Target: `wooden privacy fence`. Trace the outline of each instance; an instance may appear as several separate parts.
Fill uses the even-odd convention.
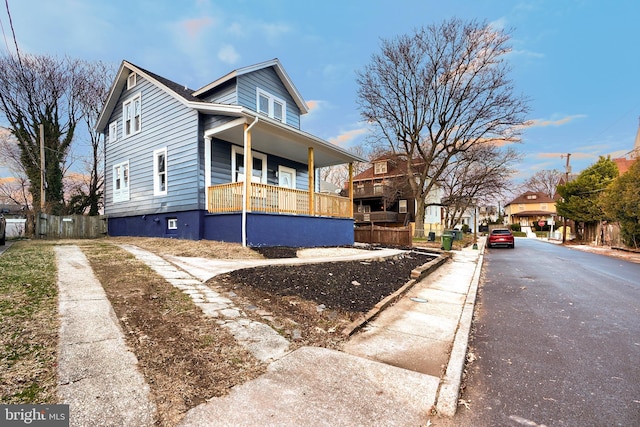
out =
[[[412,246],[412,236],[410,227],[384,227],[372,225],[357,226],[354,231],[354,241],[362,243],[379,244],[397,246]]]
[[[58,216],[41,213],[37,216],[36,223],[36,231],[37,237],[44,239],[79,239],[104,237],[107,233],[107,218],[104,216],[86,216],[80,215]]]

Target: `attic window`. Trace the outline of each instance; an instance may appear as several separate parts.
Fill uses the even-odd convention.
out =
[[[257,94],[256,103],[258,112],[281,122],[286,123],[286,102],[283,100],[261,89],[257,88]]]
[[[127,81],[127,90],[128,90],[134,87],[137,83],[137,75],[135,72],[131,72],[128,76]]]
[[[387,162],[385,161],[381,161],[383,162],[376,162],[374,165],[374,174],[382,174],[387,173]]]
[[[526,199],[527,198],[529,200],[533,200],[537,199],[537,195],[527,195]]]

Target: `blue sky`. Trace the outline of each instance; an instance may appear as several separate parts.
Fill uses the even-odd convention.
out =
[[[19,47],[22,53],[63,55],[118,64],[124,59],[174,81],[196,89],[235,69],[274,58],[279,59],[312,110],[301,121],[304,130],[346,148],[363,142],[366,131],[357,108],[355,71],[362,69],[379,50],[380,39],[388,39],[452,17],[487,21],[498,27],[512,29],[510,62],[515,90],[531,98],[529,119],[535,123],[523,133],[523,142],[514,146],[526,156],[520,166],[520,178],[525,178],[542,169],[564,170],[565,161],[560,154],[571,153],[572,171],[578,172],[596,161],[599,155],[623,156],[632,149],[640,117],[640,30],[637,26],[640,4],[637,0],[533,0],[529,1],[455,0],[392,0],[293,1],[287,0],[94,0],[8,0],[9,7]],[[0,18],[7,43],[0,42],[0,50],[13,49],[7,9],[1,7]]]

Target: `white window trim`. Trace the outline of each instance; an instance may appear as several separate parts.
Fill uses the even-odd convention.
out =
[[[376,162],[374,165],[374,174],[383,174],[387,173],[387,163],[386,161],[382,161],[380,162]]]
[[[284,172],[284,173],[288,173],[292,175],[291,189],[296,189],[296,169],[287,167],[285,166],[279,165],[278,168],[278,173],[279,175]],[[280,183],[278,180],[278,184],[280,185]]]
[[[168,218],[167,221],[167,229],[170,230],[177,230],[178,228],[178,219],[176,218]]]
[[[117,141],[118,139],[118,130],[117,121],[116,121],[109,123],[109,142],[112,143]]]
[[[406,199],[403,199],[399,200],[399,213],[407,213],[407,205],[408,207],[407,201]]]
[[[112,179],[113,199],[113,203],[127,201],[130,199],[130,179],[129,160],[113,165],[112,172]],[[126,176],[123,172],[120,176],[121,180],[121,188],[116,190],[116,183],[118,178],[119,172],[126,170]]]
[[[266,115],[271,118],[275,120],[281,121],[282,123],[286,123],[287,106],[286,101],[262,89],[257,88],[256,93],[256,111],[262,114],[266,114],[260,110],[260,96],[262,95],[268,99],[268,111]],[[282,105],[282,120],[279,119],[274,116],[274,103],[278,103]]]
[[[233,145],[232,148],[231,160],[231,164],[232,182],[243,182],[246,175],[246,171],[241,177],[241,179],[237,179],[236,170],[237,170],[236,159],[237,154],[241,154],[244,155],[244,151],[243,147]],[[252,151],[252,158],[261,160],[262,167],[260,180],[256,181],[254,176],[251,170],[251,178],[253,182],[267,183],[267,157],[265,154]]]
[[[168,177],[168,160],[167,149],[166,147],[153,151],[153,172],[154,192],[154,196],[160,196],[168,194],[168,186],[169,182]],[[159,164],[158,159],[159,155],[164,155],[164,171],[165,183],[164,190],[161,190],[160,186],[161,182],[160,177]]]
[[[127,80],[127,90],[128,90],[136,86],[137,82],[137,73],[133,72],[132,72],[128,75]]]
[[[123,111],[122,116],[123,114],[123,138],[127,138],[140,132],[142,127],[141,112],[142,108],[141,103],[141,92],[124,101],[122,105]],[[140,114],[139,125],[135,131],[131,131],[127,134],[127,114],[126,116],[127,105],[131,105],[132,109],[132,118],[131,116],[132,123],[132,127],[136,117],[135,110],[135,101],[138,100],[140,105]]]

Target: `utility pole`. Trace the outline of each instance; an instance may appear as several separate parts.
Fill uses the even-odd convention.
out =
[[[565,177],[565,185],[569,183],[570,166],[569,161],[570,163],[570,158],[571,154],[569,152],[566,156]],[[562,243],[565,244],[566,242],[567,219],[567,218],[563,216],[563,236]],[[565,157],[563,154],[561,157]]]
[[[40,195],[40,208],[41,212],[45,212],[45,161],[44,138],[44,125],[40,124],[39,128],[40,132],[40,163],[41,171],[40,176],[41,174]]]

